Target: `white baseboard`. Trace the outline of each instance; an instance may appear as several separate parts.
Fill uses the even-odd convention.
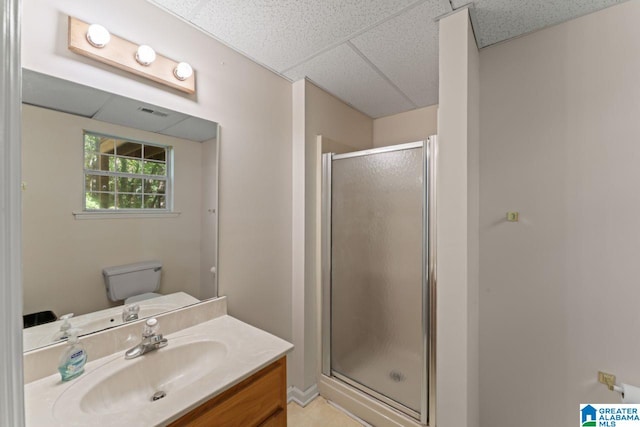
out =
[[[313,385],[303,392],[295,386],[289,386],[287,393],[287,402],[294,402],[303,407],[309,404],[313,399],[319,395],[317,384],[313,384]]]

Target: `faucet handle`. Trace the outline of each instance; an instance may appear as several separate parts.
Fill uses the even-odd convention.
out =
[[[133,320],[137,320],[139,316],[138,315],[140,308],[138,304],[131,304],[133,305],[128,305],[124,306],[122,315],[123,321],[124,322],[132,321]]]
[[[150,318],[146,320],[145,325],[143,330],[143,334],[142,334],[144,338],[150,337],[156,335],[158,335],[159,327],[159,326],[158,322],[156,318]]]
[[[128,312],[136,313],[137,314],[140,310],[140,308],[138,304],[133,304],[125,306],[124,310]]]

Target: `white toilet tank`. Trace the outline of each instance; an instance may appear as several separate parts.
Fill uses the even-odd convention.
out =
[[[147,293],[151,293],[159,289],[162,266],[162,262],[158,261],[149,261],[138,263],[104,268],[102,271],[107,291],[108,298],[112,301],[119,301],[134,296]]]

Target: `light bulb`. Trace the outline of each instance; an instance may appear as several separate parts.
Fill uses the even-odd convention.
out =
[[[93,46],[98,48],[102,48],[108,44],[110,40],[110,34],[108,30],[104,27],[100,25],[96,24],[91,24],[88,28],[86,36],[88,42]]]
[[[193,74],[193,70],[192,68],[188,63],[184,62],[180,62],[176,67],[174,70],[174,74],[177,79],[183,81],[189,78]]]
[[[142,45],[138,47],[135,57],[138,63],[142,65],[147,66],[154,62],[156,58],[156,54],[153,48],[147,45]]]

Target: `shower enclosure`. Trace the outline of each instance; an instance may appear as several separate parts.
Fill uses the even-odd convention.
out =
[[[421,423],[433,425],[434,394],[435,266],[434,242],[435,160],[436,138],[432,137],[425,141],[343,154],[324,154],[322,161],[322,373]]]

